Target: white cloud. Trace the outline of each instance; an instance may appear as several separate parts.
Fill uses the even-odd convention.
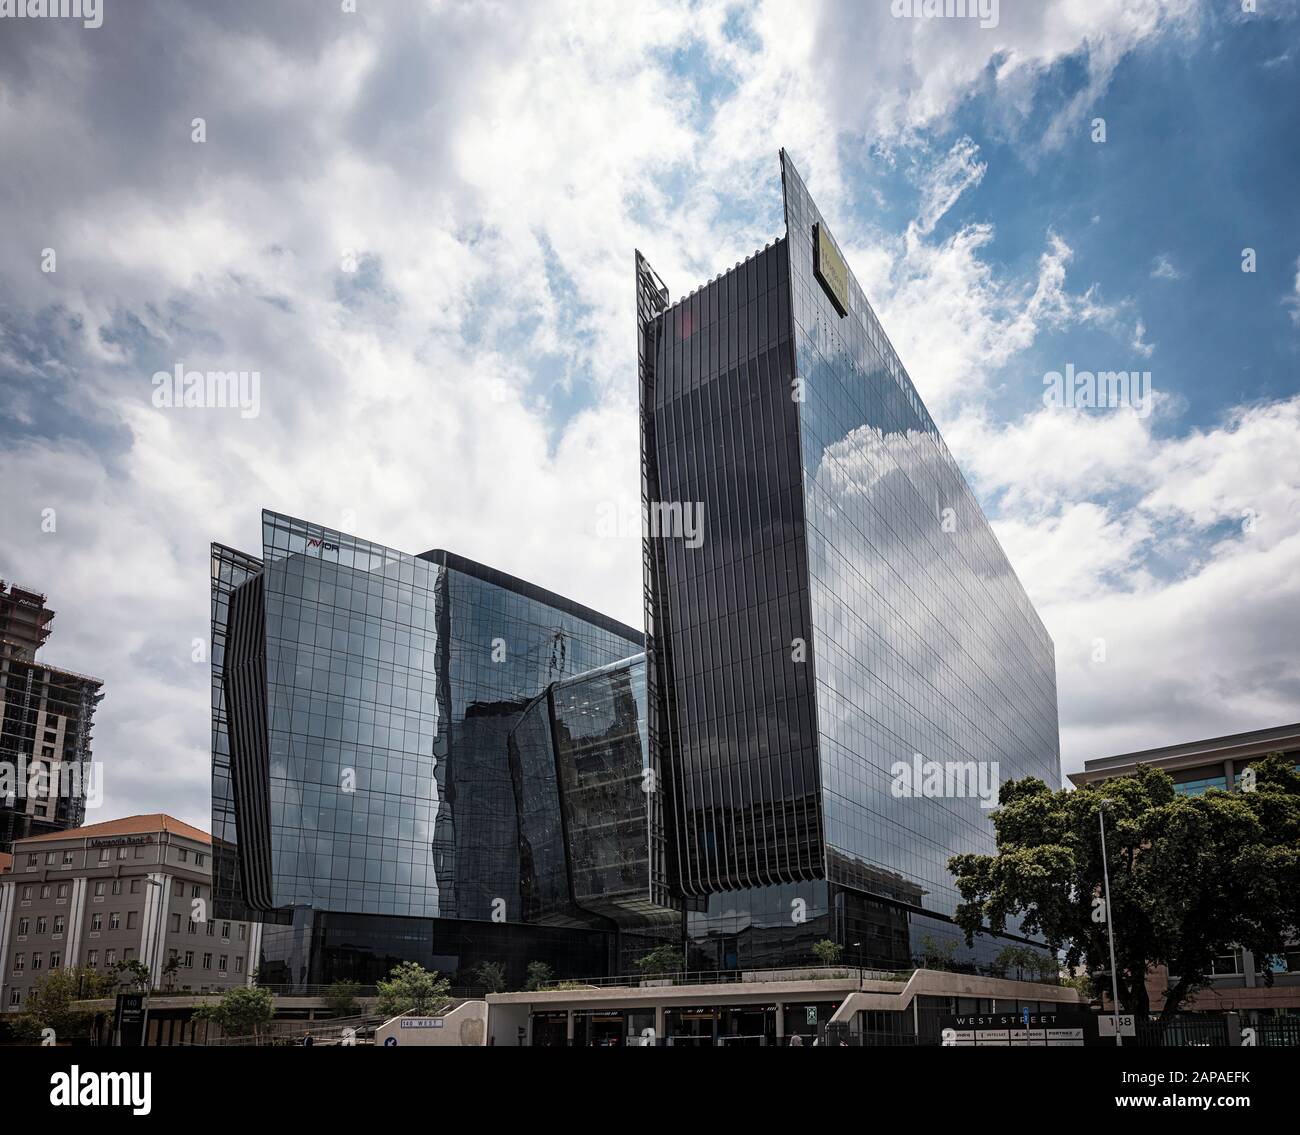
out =
[[[58,612],[49,660],[107,679],[94,745],[108,765],[106,812],[165,810],[207,823],[209,675],[190,650],[208,632],[207,545],[212,538],[257,552],[262,506],[329,523],[353,509],[357,533],[412,552],[443,545],[639,623],[639,544],[596,537],[601,502],[638,500],[631,249],[642,246],[677,295],[780,233],[774,150],[787,141],[829,215],[847,200],[841,150],[936,153],[918,166],[917,222],[904,234],[840,232],[855,269],[932,409],[960,411],[948,439],[982,487],[1002,495],[1004,535],[1026,582],[1065,612],[1089,580],[1103,616],[1127,596],[1106,582],[1139,566],[1160,527],[1229,509],[1198,476],[1211,456],[1156,444],[1142,423],[1033,418],[1005,431],[980,414],[993,375],[1050,329],[1127,326],[1127,310],[1066,277],[1073,250],[1054,232],[1025,278],[990,264],[991,223],[965,224],[934,242],[935,226],[988,164],[968,138],[930,152],[927,136],[973,93],[993,89],[1008,135],[1023,131],[1043,79],[1067,56],[1086,62],[1087,83],[1039,141],[1058,146],[1125,54],[1190,21],[1191,2],[1004,5],[999,29],[863,16],[859,5],[651,1],[632,12],[597,2],[556,6],[366,5],[353,17],[313,4],[226,4],[220,18],[193,4],[122,4],[93,36],[45,26],[9,29],[1,42],[0,349],[9,418],[28,436],[0,452],[0,481],[23,489],[0,497],[1,571],[46,587]],[[149,376],[178,363],[260,371],[263,416],[152,408]],[[1136,522],[1073,490],[1072,477],[1118,487],[1140,479],[1156,456],[1171,463]],[[1073,687],[1062,700],[1072,730],[1111,716]],[[1276,593],[1278,560],[1259,561],[1258,594]],[[1053,575],[1061,550],[1087,541],[1090,552]],[[58,507],[58,533],[39,533],[39,508]],[[995,452],[1035,477],[1005,481]],[[56,248],[59,272],[41,275],[38,251]],[[192,116],[207,119],[208,142],[190,142]],[[704,79],[681,74],[688,53]]]
[[[1162,253],[1155,258],[1150,275],[1153,279],[1174,280],[1181,279],[1182,275],[1174,265],[1168,254]]]
[[[1065,770],[1081,768],[1083,759],[1291,721],[1300,702],[1300,668],[1293,651],[1300,624],[1300,502],[1300,398],[1237,409],[1223,425],[1170,439],[1156,435],[1160,412],[1144,420],[1127,411],[1098,414],[1044,409],[1003,427],[969,415],[944,430],[952,449],[981,492],[999,499],[997,532],[1056,644]]]

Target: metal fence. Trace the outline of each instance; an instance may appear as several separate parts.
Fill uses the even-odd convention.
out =
[[[1296,1015],[1265,1020],[1256,1025],[1242,1028],[1253,1028],[1254,1032],[1253,1038],[1255,1046],[1265,1047],[1300,1047],[1300,1015]]]

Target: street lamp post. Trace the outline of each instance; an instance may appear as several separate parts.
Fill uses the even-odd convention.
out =
[[[862,950],[862,943],[860,941],[852,943],[857,951],[858,985],[858,990],[862,991],[863,979]]]
[[[1121,1048],[1123,1043],[1119,1027],[1119,1008],[1113,925],[1113,912],[1110,895],[1105,835],[1104,815],[1107,802],[1103,799],[1099,807],[1099,819],[1103,868],[1105,906],[1109,948],[1112,986],[1113,1015],[1115,1032],[1116,1046]]]

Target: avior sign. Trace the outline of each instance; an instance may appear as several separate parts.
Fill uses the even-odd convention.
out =
[[[849,303],[849,282],[847,265],[823,222],[817,222],[813,230],[814,260],[815,274],[841,317],[847,314]]]

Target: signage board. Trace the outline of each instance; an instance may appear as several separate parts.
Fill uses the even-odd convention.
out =
[[[124,1046],[141,1046],[144,1042],[145,994],[137,992],[118,993],[115,1009],[114,1029],[119,1035],[119,1045]]]
[[[817,222],[813,230],[814,264],[815,274],[840,316],[844,317],[847,313],[849,304],[849,279],[847,265],[823,222]]]
[[[1001,1047],[1037,1047],[1080,1046],[1097,1041],[1097,1018],[1088,1013],[1049,1011],[1021,1011],[1016,1012],[955,1014],[940,1015],[941,1045],[948,1047],[994,1046]]]

